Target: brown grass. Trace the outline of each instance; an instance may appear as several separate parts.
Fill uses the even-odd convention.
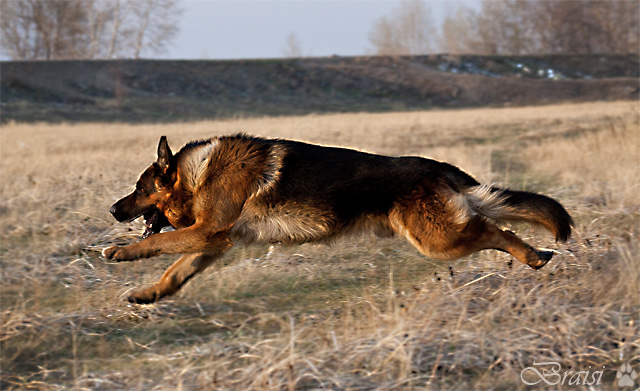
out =
[[[519,374],[534,362],[557,361],[565,371],[604,370],[600,389],[616,389],[615,374],[622,362],[630,361],[637,371],[640,360],[640,288],[639,213],[640,127],[637,102],[614,102],[522,108],[379,114],[358,114],[234,120],[166,125],[5,125],[0,132],[0,252],[1,272],[0,389],[254,390],[321,389],[352,390],[427,389],[526,389]],[[140,171],[153,159],[158,136],[166,134],[175,149],[188,140],[239,131],[355,147],[381,153],[425,155],[455,163],[484,181],[551,194],[566,205],[577,221],[575,236],[566,244],[554,244],[549,234],[524,227],[515,227],[529,243],[559,251],[552,262],[538,273],[490,250],[449,264],[426,259],[401,240],[359,239],[331,246],[235,248],[225,260],[226,265],[195,279],[175,297],[152,306],[129,306],[122,298],[130,288],[156,280],[173,258],[164,257],[127,264],[112,264],[100,259],[99,250],[108,244],[138,240],[142,224],[120,225],[110,218],[107,207],[130,189]]]

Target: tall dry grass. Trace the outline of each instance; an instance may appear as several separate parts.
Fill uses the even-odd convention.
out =
[[[366,390],[413,389],[526,389],[520,373],[535,362],[558,362],[564,371],[604,371],[600,385],[554,386],[559,389],[617,389],[615,371],[627,360],[638,370],[640,359],[640,261],[638,248],[640,139],[637,101],[499,109],[486,109],[413,113],[357,114],[233,120],[169,125],[36,125],[8,124],[0,132],[0,261],[1,271],[0,389],[257,390],[306,389]],[[562,201],[576,218],[576,233],[567,244],[554,244],[547,233],[516,226],[528,243],[557,250],[554,261],[538,272],[511,261],[507,255],[488,251],[451,263],[429,261],[400,240],[358,239],[327,246],[235,248],[220,266],[193,280],[178,296],[154,305],[132,306],[122,300],[130,288],[156,280],[173,257],[165,257],[126,264],[110,264],[101,259],[98,250],[111,243],[137,241],[142,224],[118,225],[108,215],[108,205],[129,191],[138,174],[153,158],[158,137],[165,133],[174,148],[189,140],[238,131],[355,147],[379,153],[425,155],[455,163],[486,182],[544,192]]]

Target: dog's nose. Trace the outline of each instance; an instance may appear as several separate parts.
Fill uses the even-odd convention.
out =
[[[114,205],[113,204],[109,210],[109,212],[113,215],[117,214],[116,213],[116,209],[115,204]]]

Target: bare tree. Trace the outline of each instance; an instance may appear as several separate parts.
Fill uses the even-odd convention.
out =
[[[284,57],[291,58],[299,58],[303,56],[302,48],[300,41],[295,33],[291,32],[287,37],[285,43],[285,48],[283,49],[283,53]]]
[[[546,24],[538,23],[538,25],[546,27],[551,34],[551,39],[547,39],[543,48],[546,52],[553,53],[638,53],[638,28],[640,16],[640,2],[624,0],[594,1],[581,0],[570,2],[558,2],[544,1],[537,5],[539,12],[535,15],[538,19],[546,17]]]
[[[178,31],[177,24],[180,13],[175,0],[3,0],[0,4],[0,23],[2,51],[12,59],[86,59],[124,57],[138,58],[145,53],[159,53],[166,49],[166,45],[174,38]]]
[[[496,1],[485,1],[480,11],[476,12],[463,7],[457,9],[455,15],[451,14],[446,17],[442,27],[439,41],[442,50],[454,53],[487,54],[526,54],[531,47],[533,40],[531,29],[531,24],[527,21],[531,14],[533,3],[514,0],[498,0]]]
[[[1,43],[3,51],[12,58],[28,59],[32,56],[32,52],[35,51],[34,44],[30,44],[36,32],[31,19],[24,18],[23,15],[28,5],[26,2],[13,2],[5,1],[0,3],[0,25],[2,34]]]
[[[474,11],[465,7],[459,6],[454,10],[449,12],[443,21],[441,27],[441,32],[437,37],[439,49],[450,54],[470,54],[479,52],[473,46],[473,30],[471,26],[475,21],[476,15]]]
[[[431,51],[434,40],[435,31],[430,8],[422,0],[402,0],[389,17],[384,16],[374,22],[372,29],[369,34],[369,40],[373,46],[375,54],[384,55],[410,55],[425,54]]]
[[[180,13],[177,9],[175,0],[138,0],[129,4],[137,4],[133,9],[134,14],[139,24],[137,29],[134,29],[135,33],[134,50],[133,58],[139,58],[144,51],[148,51],[157,53],[164,52],[170,39],[178,33],[177,18]]]
[[[128,41],[131,32],[125,28],[127,20],[131,10],[127,2],[124,7],[119,0],[115,0],[111,9],[110,18],[110,25],[105,33],[108,43],[105,45],[106,49],[105,58],[114,58],[120,51],[119,45],[126,46],[121,43]]]
[[[486,54],[522,54],[545,53],[549,54],[562,53],[570,54],[587,53],[637,53],[640,49],[638,39],[639,35],[640,3],[636,0],[581,0],[565,1],[543,0],[485,0],[482,4],[482,8],[477,12],[462,8],[446,18],[443,24],[439,41],[441,50],[450,52]]]
[[[13,58],[34,59],[39,58],[48,59],[71,57],[87,42],[76,36],[78,31],[82,29],[82,21],[86,16],[80,0],[60,1],[47,1],[23,0],[21,1],[6,1],[0,2],[0,19],[2,34],[2,48]]]
[[[395,31],[394,27],[387,17],[382,17],[375,21],[372,29],[369,35],[369,40],[374,47],[374,53],[380,55],[388,55],[407,54],[405,53],[400,53],[403,49],[401,48],[402,44],[398,41],[398,35]]]

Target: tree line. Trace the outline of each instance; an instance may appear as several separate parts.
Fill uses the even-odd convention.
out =
[[[420,0],[402,0],[389,15],[380,18],[373,23],[368,37],[372,47],[371,54],[384,55],[413,55],[433,53],[496,55],[559,54],[640,54],[639,30],[640,0],[484,0],[478,10],[460,6],[449,12],[440,25],[436,25],[428,2]],[[0,5],[0,27],[2,52],[13,60],[32,60],[138,58],[164,52],[178,33],[178,20],[181,12],[176,0],[1,0]],[[283,54],[287,57],[302,57],[302,47],[293,33],[288,36]]]
[[[636,0],[484,0],[478,10],[460,6],[448,14],[439,28],[433,22],[433,16],[428,4],[419,0],[402,0],[390,15],[380,18],[373,25],[368,38],[376,55],[417,55],[436,51],[454,54],[510,55],[545,54],[624,54],[640,52],[639,31],[640,1]]]
[[[1,43],[3,50],[11,59],[18,60],[102,59],[107,58],[139,58],[144,54],[159,53],[165,50],[178,31],[178,20],[180,11],[175,0],[1,0],[0,5],[0,17]]]

